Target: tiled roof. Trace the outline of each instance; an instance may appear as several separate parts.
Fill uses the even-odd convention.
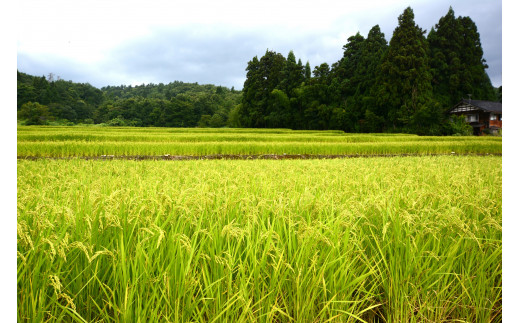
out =
[[[469,104],[476,107],[486,111],[491,112],[502,113],[502,103],[498,102],[487,101],[475,100],[471,100],[463,99],[462,102],[463,103]]]

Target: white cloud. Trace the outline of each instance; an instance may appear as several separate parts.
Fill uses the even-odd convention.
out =
[[[494,0],[477,0],[470,2],[463,0],[423,0],[419,1],[383,0],[347,1],[343,0],[303,1],[282,1],[278,0],[248,1],[225,0],[219,1],[196,0],[186,1],[145,1],[95,0],[85,1],[63,0],[44,1],[38,0],[22,0],[18,2],[17,26],[18,68],[24,72],[40,75],[61,70],[63,79],[68,75],[92,77],[90,82],[97,86],[116,83],[185,81],[212,82],[224,85],[244,79],[247,62],[255,55],[261,56],[267,48],[286,55],[290,49],[305,63],[308,59],[313,67],[324,62],[331,64],[342,56],[342,47],[350,36],[360,31],[365,37],[371,27],[378,23],[389,41],[396,25],[398,15],[409,5],[415,10],[417,23],[427,31],[445,14],[452,3],[456,14],[471,17],[477,23],[494,84],[501,83],[501,52],[497,50],[496,39],[501,30],[490,30],[489,7],[502,6]],[[178,68],[168,74],[163,71],[164,65],[172,56],[176,56]],[[229,67],[224,75],[219,67],[212,64]],[[169,44],[178,44],[179,48],[174,50]],[[238,89],[243,84],[232,84]]]

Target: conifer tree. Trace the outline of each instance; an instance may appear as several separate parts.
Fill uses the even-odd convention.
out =
[[[429,109],[433,106],[432,98],[431,75],[429,69],[428,45],[424,36],[425,31],[415,24],[413,11],[409,6],[398,18],[398,25],[394,31],[388,50],[381,66],[380,85],[378,92],[378,104],[386,116],[387,121],[393,128],[398,127],[405,129],[420,127],[414,117],[420,110]]]
[[[460,100],[462,95],[461,89],[463,68],[460,55],[464,40],[463,39],[462,27],[459,20],[456,19],[452,7],[445,16],[440,18],[439,22],[435,26],[436,30],[432,28],[428,36],[430,51],[433,92],[438,101],[445,106],[453,105],[455,100]]]
[[[476,26],[470,17],[459,17],[464,36],[464,43],[461,55],[461,61],[464,62],[464,71],[463,78],[464,82],[463,89],[465,92],[473,94],[472,98],[484,100],[496,100],[496,97],[488,75],[485,71],[488,66],[485,59],[483,57],[483,51],[480,40],[480,36]]]
[[[304,73],[306,83],[307,82],[309,82],[311,78],[311,68],[309,63],[307,60],[307,64],[306,62]]]
[[[284,91],[288,96],[292,96],[294,89],[301,85],[304,80],[304,72],[303,68],[301,64],[301,59],[297,64],[295,56],[292,50],[291,50],[288,55],[285,65],[282,71],[282,80],[280,85],[280,89]]]
[[[349,43],[344,46],[345,51],[344,56],[338,64],[339,74],[348,77],[343,80],[343,89],[344,101],[346,105],[347,119],[349,124],[348,130],[357,132],[362,131],[380,131],[380,128],[376,129],[373,126],[368,129],[362,125],[365,123],[367,107],[374,112],[376,92],[375,94],[376,79],[383,57],[387,49],[387,42],[378,25],[376,25],[370,30],[366,40],[359,33],[355,36],[349,38]],[[370,114],[371,119],[376,116]]]
[[[431,60],[433,93],[436,99],[442,104],[445,109],[448,109],[470,93],[475,98],[483,100],[494,100],[495,96],[492,86],[485,70],[486,66],[478,32],[475,23],[468,17],[461,17],[455,18],[454,10],[450,7],[447,14],[439,20],[428,36]]]
[[[356,86],[359,81],[359,73],[357,73],[360,63],[362,59],[362,52],[365,39],[359,32],[356,35],[352,36],[347,39],[348,43],[343,46],[344,51],[343,56],[339,63],[338,68],[338,75],[345,81],[347,81],[347,88],[348,92],[354,92]]]
[[[248,63],[247,72],[247,78],[244,84],[242,101],[240,113],[241,117],[240,122],[248,127],[265,127],[269,126],[266,122],[266,117],[272,113],[276,114],[276,110],[277,106],[270,104],[271,92],[279,86],[283,79],[282,69],[284,68],[286,61],[282,54],[267,50],[264,56],[259,60],[255,57]]]
[[[364,77],[361,65],[365,39],[359,32],[347,39],[347,43],[343,47],[343,57],[337,63],[333,64],[331,73],[333,82],[338,85],[336,87],[339,94],[336,98],[336,104],[345,110],[345,127],[347,131],[360,131],[357,128],[358,122],[362,113],[360,108],[360,103],[358,100],[361,96],[359,86]]]
[[[298,115],[301,109],[298,96],[299,94],[298,88],[302,86],[302,84],[305,80],[304,69],[300,58],[296,64],[296,58],[292,50],[291,50],[288,55],[285,65],[282,71],[282,80],[279,89],[282,92],[271,93],[271,97],[273,100],[272,104],[278,108],[277,116],[274,118],[277,122],[276,127],[281,127],[296,128],[301,127]]]
[[[247,73],[243,88],[242,102],[239,108],[239,123],[246,127],[252,127],[254,123],[253,118],[260,109],[259,103],[260,103],[261,96],[260,67],[260,63],[256,55],[251,61],[249,61],[246,69]]]

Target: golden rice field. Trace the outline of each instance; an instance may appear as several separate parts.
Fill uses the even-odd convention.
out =
[[[106,155],[125,156],[194,155],[194,156],[219,154],[232,155],[290,154],[331,155],[366,155],[409,154],[422,155],[445,154],[502,154],[502,137],[434,137],[398,134],[348,134],[338,131],[295,131],[283,129],[204,129],[176,128],[143,128],[59,127],[47,127],[23,126],[18,128],[18,136],[17,153],[19,157],[93,157]]]
[[[56,159],[18,160],[17,247],[17,321],[132,322],[500,322],[502,318],[502,156],[426,156],[296,160],[207,160],[163,161]],[[284,130],[250,132],[240,130],[249,136],[371,137],[330,132],[293,134]],[[18,131],[19,145],[25,143],[23,135],[40,132],[59,137],[59,129],[28,127]],[[64,128],[64,135],[96,135],[87,129]],[[488,138],[462,138],[472,145],[500,142]],[[169,131],[190,135],[189,130],[153,129],[146,136]],[[215,138],[234,132],[213,130]],[[120,129],[109,129],[105,136],[115,136]],[[406,135],[387,135],[380,138],[400,138]],[[140,136],[148,129],[134,129]]]

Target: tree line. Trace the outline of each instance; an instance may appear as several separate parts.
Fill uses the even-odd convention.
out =
[[[308,63],[304,66],[291,50],[286,59],[282,54],[268,50],[259,60],[256,56],[247,64],[247,79],[244,84],[242,101],[238,112],[241,125],[247,127],[286,127],[294,129],[339,129],[349,132],[406,132],[435,135],[454,133],[456,126],[447,116],[446,111],[470,93],[474,99],[497,101],[497,90],[493,88],[486,72],[487,67],[476,25],[469,17],[455,17],[452,7],[428,34],[415,23],[413,10],[409,7],[398,17],[398,24],[388,44],[378,24],[370,30],[366,38],[359,33],[348,38],[343,48],[343,57],[331,66],[325,63],[315,67],[312,72]]]
[[[240,103],[241,92],[221,86],[209,85],[202,85],[177,81],[166,84],[152,84],[132,86],[109,86],[98,89],[89,84],[77,83],[57,79],[51,74],[47,77],[33,76],[17,71],[17,92],[18,117],[25,125],[58,124],[100,124],[112,126],[146,126],[169,127],[215,127],[234,126],[232,110]]]
[[[398,18],[398,22],[389,43],[377,24],[370,30],[366,38],[359,33],[348,38],[343,48],[343,57],[330,66],[325,62],[311,70],[309,62],[305,64],[291,51],[286,56],[268,49],[260,59],[256,56],[247,63],[246,78],[242,92],[220,86],[178,82],[130,86],[109,86],[98,89],[90,85],[57,79],[51,74],[47,77],[37,77],[18,72],[18,117],[24,124],[57,124],[92,123],[119,126],[214,127],[256,127],[324,130],[335,129],[351,132],[406,132],[431,135],[452,134],[459,131],[461,120],[451,121],[446,111],[470,93],[475,100],[501,100],[501,88],[494,89],[487,74],[478,29],[469,17],[456,17],[452,7],[427,34],[415,23],[413,10],[408,6]]]

